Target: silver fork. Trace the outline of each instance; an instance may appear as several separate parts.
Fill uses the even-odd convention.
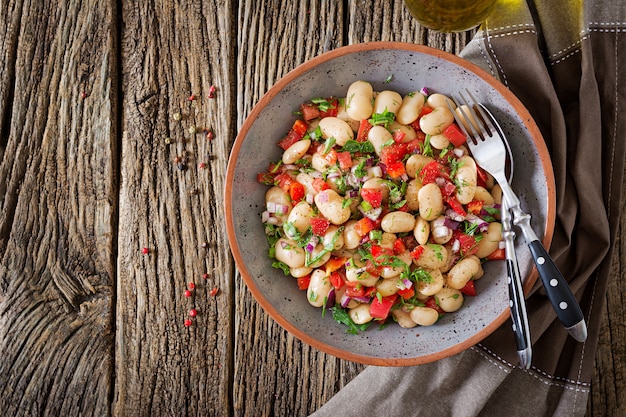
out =
[[[505,200],[512,215],[514,224],[520,227],[530,250],[547,295],[558,317],[570,335],[579,342],[585,341],[587,337],[587,329],[583,314],[568,284],[543,245],[533,230],[530,223],[531,216],[520,208],[520,201],[509,185],[505,174],[506,154],[505,144],[506,138],[499,133],[500,127],[496,128],[489,118],[470,92],[466,89],[469,100],[462,94],[458,94],[462,105],[458,109],[463,118],[455,111],[451,109],[457,123],[468,137],[467,144],[474,158],[479,165],[493,176],[502,189]]]

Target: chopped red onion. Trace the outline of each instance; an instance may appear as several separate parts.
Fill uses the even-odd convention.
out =
[[[462,222],[457,221],[447,217],[445,217],[444,224],[447,227],[453,230],[457,230],[459,227],[461,223]]]
[[[335,171],[330,173],[327,176],[328,179],[333,179],[338,178],[342,175],[338,172]]]
[[[379,178],[383,176],[383,171],[381,167],[379,166],[374,166],[367,169],[368,174],[374,177],[375,177]]]
[[[402,280],[402,284],[403,283],[405,289],[408,289],[412,287],[413,286],[413,282],[410,280],[406,278]]]
[[[356,189],[351,189],[346,192],[346,196],[350,198],[355,198],[359,196],[359,191]]]
[[[353,300],[363,303],[369,303],[371,300],[371,298],[367,296],[355,296],[357,297],[352,297]]]
[[[314,202],[314,195],[311,193],[307,193],[305,196],[305,200],[308,204],[312,205]]]
[[[326,302],[326,308],[332,308],[335,304],[336,300],[336,296],[335,289],[333,288],[331,288],[328,294]]]
[[[278,219],[275,217],[270,217],[267,222],[269,224],[274,225],[278,225]]]
[[[358,206],[359,211],[366,217],[370,218],[369,219],[374,221],[378,219],[382,213],[382,207],[374,208],[370,210],[366,211],[360,206]]]
[[[354,273],[357,274],[359,274],[364,272],[368,269],[365,267],[360,267],[362,268],[355,269]]]
[[[270,215],[269,211],[264,211],[262,214],[262,222],[265,223],[269,220],[271,216]]]
[[[449,235],[450,229],[445,226],[441,226],[433,228],[431,233],[434,238],[443,238]]]
[[[425,86],[420,89],[420,93],[424,95],[424,96],[428,96],[429,94],[429,90]]]
[[[460,241],[457,239],[456,238],[453,242],[451,249],[451,250],[453,253],[457,253],[460,249]]]
[[[453,210],[451,209],[447,209],[445,213],[445,216],[455,221],[461,222],[465,220],[465,218],[461,215],[457,213]]]
[[[456,157],[461,158],[463,155],[464,157],[465,151],[463,149],[459,148],[454,148],[453,153],[454,153]]]
[[[344,294],[341,298],[340,303],[341,307],[346,308],[347,308],[351,300],[352,299],[348,296]]]

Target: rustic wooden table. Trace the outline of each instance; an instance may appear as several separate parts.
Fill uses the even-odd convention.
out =
[[[423,30],[413,21],[400,0],[344,1],[209,1],[159,0],[148,2],[86,0],[37,2],[7,0],[0,3],[0,225],[0,415],[74,415],[159,416],[172,415],[303,416],[318,408],[363,369],[362,365],[339,360],[308,347],[285,332],[257,306],[237,273],[227,244],[222,200],[227,158],[239,126],[262,94],[279,78],[305,60],[342,45],[379,39],[419,43],[457,53],[471,38],[471,33],[448,35]],[[620,233],[588,414],[601,417],[624,404],[626,350],[623,269],[626,241]],[[198,311],[191,327],[183,325],[191,308]],[[196,284],[191,297],[183,296],[190,283]]]

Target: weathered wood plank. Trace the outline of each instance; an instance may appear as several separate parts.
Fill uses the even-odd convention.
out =
[[[3,58],[0,73],[0,349],[0,394],[2,415],[109,415],[113,376],[113,312],[115,223],[117,202],[116,175],[116,103],[114,79],[116,57],[113,53],[116,32],[115,11],[110,2],[76,1],[55,3],[13,1],[0,4],[0,54]]]
[[[121,13],[124,24],[121,37],[122,103],[121,166],[116,338],[114,415],[229,415],[233,325],[231,303],[234,296],[232,278],[233,264],[227,244],[222,204],[224,180],[229,149],[234,133],[234,97],[233,58],[236,44],[231,2],[218,0],[201,2],[165,1],[144,3],[124,2]],[[183,324],[192,308],[198,312],[189,328]],[[182,295],[191,281],[196,285],[191,297]],[[214,140],[206,138],[205,128],[214,133]],[[212,84],[216,87],[214,98],[209,98]],[[214,297],[211,292],[215,287],[219,292]],[[149,254],[141,254],[144,247],[148,248]]]

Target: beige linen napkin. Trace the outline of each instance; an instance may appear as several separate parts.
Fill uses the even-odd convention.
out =
[[[499,0],[496,9],[461,55],[485,69],[515,93],[530,111],[541,130],[551,155],[555,173],[557,197],[557,223],[550,251],[580,302],[588,325],[589,335],[586,343],[578,343],[571,338],[557,319],[538,279],[527,302],[533,345],[533,367],[527,371],[519,368],[515,342],[508,322],[483,342],[455,356],[421,366],[400,368],[368,367],[312,416],[318,417],[339,415],[346,416],[580,416],[585,414],[613,247],[621,206],[625,150],[626,119],[622,116],[626,98],[626,4],[621,1]]]

